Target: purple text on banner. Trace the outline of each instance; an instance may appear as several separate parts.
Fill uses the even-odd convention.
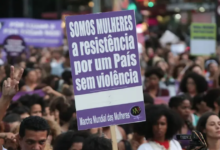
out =
[[[29,46],[44,47],[57,47],[62,45],[63,43],[63,33],[61,25],[61,20],[48,20],[28,19],[23,19],[11,18],[9,19],[0,19],[0,44],[3,44],[4,41],[8,36],[13,35],[18,35],[22,37],[27,45]]]
[[[12,101],[16,101],[22,96],[27,95],[25,94],[31,95],[36,94],[42,97],[46,96],[45,95],[45,93],[41,90],[34,90],[36,91],[26,92],[19,92],[13,97]],[[2,95],[2,93],[0,93],[0,98]]]
[[[75,97],[78,123],[78,129],[81,130],[97,127],[107,126],[117,124],[123,124],[144,121],[145,119],[145,114],[143,98],[143,91],[141,79],[137,40],[135,19],[133,9],[128,11],[112,12],[86,15],[70,16],[66,17],[66,22],[68,42],[70,56]]]

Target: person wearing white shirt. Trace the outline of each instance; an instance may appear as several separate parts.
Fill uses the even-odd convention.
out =
[[[146,107],[146,121],[142,123],[143,128],[140,128],[139,135],[144,134],[146,139],[148,142],[141,145],[138,149],[139,150],[182,150],[181,146],[180,146],[179,142],[173,139],[174,135],[180,130],[182,125],[182,121],[178,118],[180,117],[165,105],[152,105]]]

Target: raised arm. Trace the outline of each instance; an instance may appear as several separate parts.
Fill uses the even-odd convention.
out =
[[[19,90],[19,86],[18,85],[23,73],[23,69],[20,69],[15,75],[14,66],[11,66],[11,69],[10,78],[6,78],[8,79],[4,81],[2,89],[2,95],[0,99],[0,120],[1,122],[5,114],[8,107],[9,106],[12,99]]]

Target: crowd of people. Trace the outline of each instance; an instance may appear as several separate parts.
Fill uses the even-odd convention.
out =
[[[108,150],[112,149],[111,134],[110,127],[95,128],[83,131],[78,131],[77,126],[76,112],[72,79],[69,54],[68,50],[47,48],[41,49],[30,47],[30,55],[21,54],[20,56],[12,59],[8,58],[8,63],[2,64],[0,68],[1,93],[0,104],[0,145],[0,149],[17,150],[103,150]],[[220,111],[220,75],[218,54],[216,57],[195,57],[190,56],[190,48],[178,55],[170,52],[169,45],[165,48],[159,46],[155,47],[147,42],[140,54],[140,64],[143,86],[143,94],[145,106],[146,118],[144,122],[116,126],[116,137],[119,150],[179,150],[186,149],[190,143],[189,141],[177,141],[176,134],[186,134],[191,135],[193,130],[197,130],[203,134],[207,142],[209,150],[220,150],[220,121],[219,117]],[[32,93],[33,94],[24,94],[16,99],[13,97],[17,94],[22,93]],[[39,90],[43,92],[43,95],[33,93]],[[165,101],[164,98],[169,99],[169,101]],[[13,67],[9,62],[13,62]]]

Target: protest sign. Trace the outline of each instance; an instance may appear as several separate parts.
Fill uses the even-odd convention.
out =
[[[193,55],[212,55],[216,53],[216,25],[211,23],[193,23],[191,26],[191,40],[190,44],[191,46],[190,53]]]
[[[4,44],[3,43],[8,36],[13,35],[18,35],[22,37],[27,45],[29,46],[44,47],[53,47],[62,46],[63,34],[61,26],[61,20],[51,21],[52,20],[47,20],[27,19],[19,19],[13,18],[11,19],[0,19],[0,44]]]
[[[143,98],[143,93],[140,68],[136,32],[136,28],[134,12],[132,9],[128,11],[112,12],[86,15],[70,16],[66,17],[66,22],[68,42],[71,64],[75,98],[78,124],[78,129],[82,130],[99,127],[145,121],[145,112]]]

